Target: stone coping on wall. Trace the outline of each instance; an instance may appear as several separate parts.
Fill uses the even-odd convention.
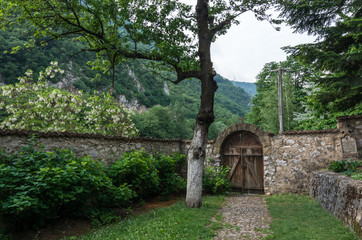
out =
[[[346,224],[348,224],[353,231],[356,232],[359,237],[362,237],[362,181],[355,180],[347,176],[327,171],[313,171],[310,180],[310,196],[318,201],[322,206],[325,209],[332,213],[336,217],[342,220]]]
[[[290,135],[307,134],[314,134],[331,133],[339,133],[339,129],[325,129],[323,130],[302,130],[286,131],[282,133],[285,135]]]
[[[85,138],[102,139],[121,140],[130,141],[135,140],[133,141],[140,140],[146,141],[163,142],[186,142],[189,140],[177,139],[164,139],[150,138],[138,137],[136,138],[132,137],[130,138],[117,135],[113,135],[91,134],[86,133],[64,132],[46,132],[27,130],[21,130],[17,129],[13,130],[5,129],[0,129],[0,136],[9,136],[13,135],[22,136],[28,136],[35,135],[38,137],[46,138],[51,137],[70,137]]]
[[[339,121],[343,120],[356,119],[362,119],[362,115],[353,115],[351,116],[341,116],[336,118],[338,122]]]

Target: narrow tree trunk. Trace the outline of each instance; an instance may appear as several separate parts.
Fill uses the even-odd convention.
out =
[[[217,85],[214,79],[215,73],[212,66],[210,49],[212,37],[208,25],[208,0],[198,0],[196,8],[198,25],[199,31],[198,35],[199,39],[199,53],[201,78],[200,76],[201,84],[201,100],[200,107],[196,122],[193,139],[188,152],[188,163],[187,186],[186,203],[188,207],[201,207],[202,203],[202,181],[204,161],[206,156],[206,151],[209,127],[214,120],[214,114],[213,110],[214,102],[214,95],[217,89]]]
[[[199,112],[197,117],[196,124],[193,137],[188,153],[187,157],[188,161],[187,184],[186,204],[188,207],[197,208],[201,207],[202,203],[202,183],[203,169],[204,163],[206,156],[206,151],[208,136],[208,131],[209,127],[214,120],[213,106],[214,104],[214,95],[217,88],[217,84],[213,79],[213,74],[211,71],[210,75],[206,75],[208,79],[205,84],[202,81],[202,85],[201,102]]]
[[[201,207],[202,203],[202,184],[203,168],[205,157],[205,150],[207,142],[208,129],[207,129],[206,125],[196,123],[193,139],[187,156],[188,161],[187,182],[187,189],[186,202],[187,206],[193,208],[197,208]]]

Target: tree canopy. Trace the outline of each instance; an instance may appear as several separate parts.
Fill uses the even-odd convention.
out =
[[[302,128],[327,128],[335,126],[336,122],[334,117],[343,115],[358,114],[362,113],[362,11],[362,5],[360,0],[354,0],[350,1],[344,0],[333,1],[311,0],[299,0],[297,1],[286,1],[282,12],[282,16],[286,17],[288,23],[294,27],[297,32],[306,32],[318,36],[317,42],[310,44],[303,44],[292,47],[286,47],[285,50],[293,57],[305,65],[311,70],[316,73],[310,80],[313,85],[313,89],[310,93],[307,104],[308,111],[311,112],[310,119],[304,122]]]
[[[130,118],[130,112],[123,106],[118,105],[109,94],[92,95],[86,98],[80,90],[77,94],[73,94],[67,91],[58,89],[47,85],[47,80],[55,78],[56,75],[64,73],[64,70],[60,69],[57,62],[53,62],[44,72],[40,72],[38,78],[34,79],[32,70],[28,70],[25,74],[25,76],[20,78],[20,82],[12,85],[8,85],[0,86],[0,113],[5,109],[4,120],[0,122],[0,128],[11,129],[25,129],[27,130],[65,132],[63,131],[74,132],[112,135],[114,134],[126,137],[133,137],[138,135],[138,131]]]
[[[279,131],[278,106],[278,76],[276,69],[282,68],[283,92],[284,130],[291,130],[299,128],[298,114],[304,113],[304,107],[306,94],[304,90],[307,87],[309,79],[315,74],[308,68],[290,58],[288,60],[280,63],[272,62],[266,64],[258,75],[256,84],[257,88],[257,93],[252,100],[253,105],[250,113],[247,114],[247,122],[257,125],[269,132],[278,133]]]

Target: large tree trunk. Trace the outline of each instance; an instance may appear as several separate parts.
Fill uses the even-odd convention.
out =
[[[215,73],[212,66],[210,50],[212,40],[208,26],[208,0],[198,0],[196,9],[197,13],[197,18],[199,30],[199,53],[201,78],[200,76],[201,84],[201,100],[199,112],[196,120],[196,124],[192,141],[188,153],[188,163],[187,186],[186,203],[188,207],[201,207],[202,203],[202,181],[204,161],[206,156],[206,151],[209,127],[214,120],[214,114],[213,110],[214,102],[214,94],[217,89],[217,85],[214,79]]]

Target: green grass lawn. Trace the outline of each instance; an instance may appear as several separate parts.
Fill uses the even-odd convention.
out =
[[[322,208],[319,203],[307,196],[291,195],[276,195],[274,196],[266,197],[266,199],[270,213],[272,217],[272,222],[270,226],[270,230],[272,233],[265,239],[272,240],[358,240],[359,238],[331,214]]]
[[[158,239],[163,240],[170,239],[174,240],[183,239],[195,240],[206,239],[213,239],[214,232],[221,227],[220,225],[211,221],[211,219],[216,213],[221,206],[224,200],[224,196],[203,197],[203,206],[199,209],[195,209],[187,208],[184,202],[178,202],[170,207],[153,210],[145,214],[130,217],[115,224],[95,230],[80,238],[85,240],[96,239],[109,240],[107,239],[118,240],[125,239],[130,240],[135,239],[154,240]]]
[[[223,227],[223,220],[220,214],[216,214],[224,200],[224,196],[203,197],[203,206],[199,209],[191,209],[186,207],[184,201],[180,201],[170,207],[153,210],[145,214],[129,217],[117,223],[91,231],[90,233],[79,238],[85,240],[95,239],[114,240],[119,240],[124,239],[131,240],[135,239],[146,240],[165,240],[170,239],[175,240],[186,239],[188,240],[213,239],[216,231]],[[274,195],[266,198],[269,210],[272,217],[272,222],[266,240],[358,240],[360,239],[338,220],[333,217],[330,213],[321,208],[318,202],[306,196],[292,195]],[[216,217],[217,223],[210,220],[214,216]]]

